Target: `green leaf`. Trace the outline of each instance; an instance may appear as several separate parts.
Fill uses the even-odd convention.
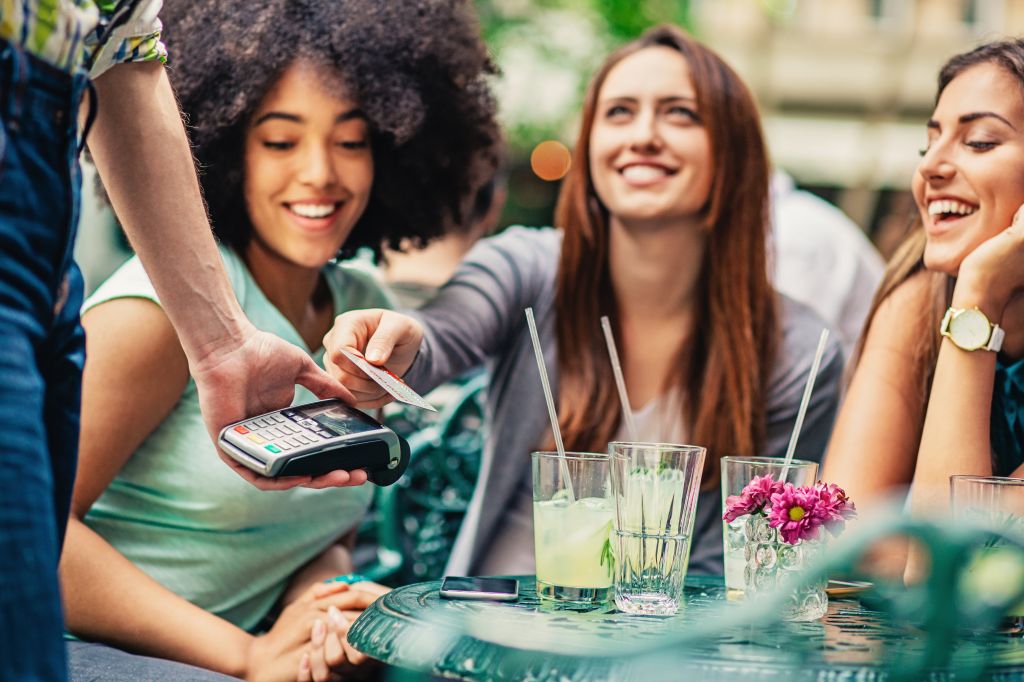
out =
[[[607,532],[606,539],[601,551],[600,560],[600,565],[607,566],[609,576],[613,576],[615,567],[615,557],[612,545],[612,537],[614,525],[612,521],[607,524]]]
[[[600,561],[600,565],[604,566],[607,565],[609,575],[612,575],[614,571],[615,561],[615,557],[612,549],[611,536],[606,540],[601,552]]]

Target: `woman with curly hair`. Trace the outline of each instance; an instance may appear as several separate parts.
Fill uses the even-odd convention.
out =
[[[570,172],[562,188],[555,218],[561,230],[512,229],[475,247],[454,277],[415,319],[388,311],[352,311],[340,316],[326,341],[328,368],[368,407],[387,399],[339,350],[348,346],[363,351],[369,361],[403,373],[413,387],[424,390],[488,359],[492,364],[488,411],[491,422],[478,485],[449,563],[448,572],[495,574],[534,572],[530,452],[553,444],[522,310],[529,305],[535,310],[547,366],[552,367],[562,436],[569,451],[606,452],[608,441],[628,439],[599,320],[607,314],[615,330],[639,440],[707,445],[708,449],[688,566],[697,573],[723,572],[721,505],[716,492],[722,455],[781,455],[785,452],[822,324],[809,309],[775,293],[768,280],[766,244],[769,168],[758,115],[748,88],[719,56],[672,25],[654,28],[610,55],[589,84]],[[800,456],[820,460],[836,409],[842,361],[837,342],[829,345],[802,430]]]
[[[321,340],[336,315],[348,309],[387,305],[387,297],[370,277],[333,259],[354,249],[430,239],[455,223],[493,162],[497,128],[485,78],[492,70],[468,4],[406,0],[270,0],[232,3],[168,3],[166,37],[181,60],[170,73],[189,123],[214,228],[238,299],[253,324],[306,348],[321,363]],[[85,376],[80,464],[61,572],[69,631],[83,640],[69,643],[72,679],[223,679],[223,674],[254,680],[332,679],[365,660],[344,641],[349,621],[384,589],[369,583],[323,580],[352,570],[348,549],[373,492],[369,487],[316,490],[298,487],[268,495],[244,483],[212,454],[184,354],[141,266],[133,258],[104,284],[84,306],[90,364]]]

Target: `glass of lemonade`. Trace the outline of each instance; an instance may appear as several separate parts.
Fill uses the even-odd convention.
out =
[[[612,469],[611,477],[616,511],[614,559],[615,569],[614,596],[617,609],[628,614],[667,616],[676,613],[682,600],[705,452],[705,447],[656,443],[614,442],[609,444]]]
[[[764,457],[727,456],[721,459],[721,477],[722,509],[724,514],[727,498],[739,494],[753,478],[771,474],[773,479],[791,483],[797,487],[815,484],[819,464],[813,461],[794,459],[786,466],[782,458]],[[747,562],[744,556],[744,549],[746,545],[745,524],[747,517],[743,516],[730,523],[723,522],[724,564],[725,583],[728,598],[732,600],[742,599],[744,594],[744,573]]]
[[[612,580],[612,567],[610,543],[614,511],[609,479],[609,458],[607,454],[569,452],[563,461],[557,452],[533,452],[532,457],[534,525],[537,593],[545,606],[561,609],[583,611],[606,607],[610,599]]]

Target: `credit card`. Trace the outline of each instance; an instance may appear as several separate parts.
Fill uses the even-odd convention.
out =
[[[362,357],[346,349],[342,349],[342,353],[368,376],[398,401],[424,409],[436,412],[436,409],[395,374],[383,367],[379,367],[371,364]]]

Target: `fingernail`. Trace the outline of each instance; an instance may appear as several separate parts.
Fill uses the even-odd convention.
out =
[[[374,363],[379,362],[383,360],[383,355],[380,351],[376,349],[372,349],[367,351],[366,358],[369,362]]]
[[[308,653],[304,653],[300,661],[300,672],[309,672],[310,668],[310,657]]]
[[[328,609],[328,618],[333,623],[336,628],[344,628],[345,622],[340,610],[332,604]]]
[[[326,635],[326,627],[323,621],[319,619],[316,619],[312,628],[312,637],[311,635],[312,643],[316,646],[321,646],[324,642]]]

